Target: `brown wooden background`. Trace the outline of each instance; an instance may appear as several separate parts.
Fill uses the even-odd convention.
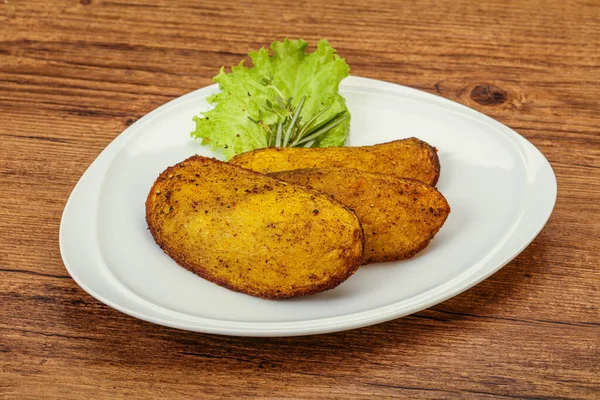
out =
[[[557,399],[600,398],[600,1],[392,1],[251,1],[31,0],[0,0],[0,398],[212,398],[257,396],[263,398],[516,398]],[[400,83],[444,96],[479,110],[512,127],[533,142],[550,160],[558,177],[559,195],[555,211],[545,229],[529,248],[497,274],[462,295],[413,316],[362,329],[314,337],[258,339],[213,336],[170,329],[133,319],[109,308],[87,295],[70,279],[62,263],[58,245],[58,229],[63,206],[81,174],[107,144],[134,121],[161,104],[209,83],[220,66],[237,63],[248,51],[285,37],[302,37],[314,44],[318,38],[327,38],[351,66],[353,74]]]

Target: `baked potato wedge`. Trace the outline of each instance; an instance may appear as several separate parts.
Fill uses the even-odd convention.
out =
[[[232,290],[267,299],[279,299],[311,294],[334,288],[353,274],[361,263],[364,243],[363,233],[357,217],[353,212],[329,196],[310,189],[289,184],[268,176],[205,157],[193,156],[166,170],[158,177],[151,189],[146,202],[146,218],[149,229],[157,244],[181,266],[208,280]]]
[[[269,173],[288,170],[328,167],[345,167],[402,178],[413,178],[433,186],[437,184],[440,171],[440,165],[436,149],[428,144],[416,138],[409,138],[371,146],[353,147],[299,148],[265,148],[243,153],[233,157],[229,162],[262,173]]]
[[[307,169],[277,172],[269,175],[287,182],[315,189],[329,195],[354,211],[361,222],[365,237],[364,264],[376,262],[399,260],[409,258],[425,248],[444,223],[451,209],[444,196],[433,187],[416,180],[380,175],[352,169],[329,167],[330,168]]]

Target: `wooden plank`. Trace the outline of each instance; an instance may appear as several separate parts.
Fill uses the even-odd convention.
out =
[[[528,2],[427,0],[422,2],[311,0],[294,5],[281,1],[201,3],[178,0],[79,0],[0,0],[0,322],[0,398],[57,398],[251,398],[475,398],[592,399],[600,397],[600,220],[600,61],[600,1],[532,1]],[[551,161],[560,185],[556,209],[545,229],[523,253],[493,276],[467,292],[413,316],[362,329],[311,337],[259,339],[224,337],[179,331],[136,320],[100,303],[82,291],[68,275],[59,256],[58,231],[62,209],[77,180],[104,147],[133,122],[165,102],[210,83],[220,66],[237,64],[248,51],[285,37],[303,37],[312,44],[327,37],[352,67],[352,74],[395,82],[437,94],[476,109],[512,127],[534,143]]]

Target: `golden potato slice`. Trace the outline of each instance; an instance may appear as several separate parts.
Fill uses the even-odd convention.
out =
[[[413,178],[433,186],[437,184],[440,171],[440,165],[436,149],[425,142],[415,138],[410,138],[372,146],[352,147],[305,148],[264,148],[240,154],[232,158],[229,162],[258,172],[265,173],[299,169],[329,167],[345,167],[402,178]]]
[[[312,188],[330,195],[354,211],[361,222],[365,237],[364,264],[376,262],[399,260],[409,258],[425,248],[444,223],[450,211],[450,207],[443,195],[434,188],[419,181],[411,179],[402,179],[351,169],[330,167],[332,168],[307,169],[278,172],[269,175],[287,182]]]
[[[146,200],[146,219],[151,233],[158,245],[181,266],[206,279],[232,290],[267,299],[279,299],[316,293],[335,287],[352,275],[361,263],[364,243],[362,229],[355,214],[340,203],[317,191],[288,184],[276,179],[209,158],[194,156],[164,171],[155,182]]]

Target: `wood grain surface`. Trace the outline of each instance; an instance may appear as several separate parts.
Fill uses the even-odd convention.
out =
[[[115,0],[0,0],[0,397],[9,399],[120,398],[356,398],[599,399],[600,391],[600,2],[595,0],[515,1],[346,1],[222,1],[218,2]],[[425,311],[376,326],[321,336],[261,339],[226,337],[180,331],[143,322],[111,309],[89,296],[69,277],[61,261],[57,234],[63,206],[78,179],[106,145],[136,120],[167,101],[208,84],[220,66],[235,64],[249,51],[284,37],[302,37],[312,43],[326,37],[352,67],[352,74],[399,83],[450,98],[485,113],[523,134],[547,156],[557,175],[559,191],[555,212],[540,235],[521,255],[495,275],[465,293]]]

